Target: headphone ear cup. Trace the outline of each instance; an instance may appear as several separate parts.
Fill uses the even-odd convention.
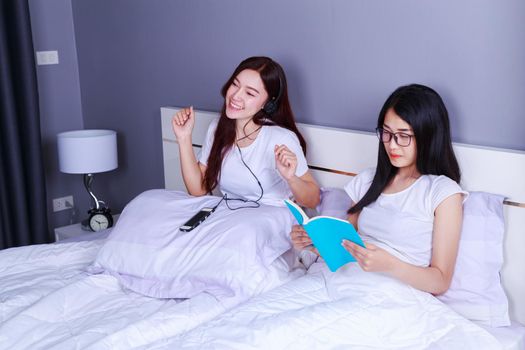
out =
[[[277,111],[277,107],[278,107],[276,102],[275,99],[273,99],[271,100],[266,102],[266,103],[263,108],[264,112],[269,115],[271,115]]]
[[[271,115],[275,113],[278,109],[279,104],[283,90],[283,82],[280,74],[278,74],[279,85],[279,89],[277,95],[273,97],[265,103],[263,109],[267,115]],[[273,64],[277,66],[275,63]]]

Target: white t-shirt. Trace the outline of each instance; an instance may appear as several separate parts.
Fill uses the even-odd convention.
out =
[[[468,193],[462,190],[456,182],[445,176],[427,175],[422,175],[410,186],[404,190],[393,194],[381,194],[376,201],[363,208],[359,216],[358,223],[359,232],[364,241],[372,243],[386,250],[406,262],[419,266],[425,267],[430,265],[432,249],[432,239],[434,216],[435,210],[444,199],[456,193],[463,193],[465,200]],[[365,194],[371,185],[375,172],[375,167],[364,171],[352,179],[344,188],[354,203],[358,202]]]
[[[241,160],[243,160],[259,180],[264,191],[261,203],[280,206],[284,206],[284,199],[290,198],[292,193],[287,183],[281,176],[276,167],[274,151],[275,145],[285,144],[297,157],[297,163],[296,176],[302,176],[307,172],[308,166],[297,136],[291,131],[282,127],[264,125],[261,129],[253,143],[246,147],[238,149],[235,145],[228,151],[223,160],[219,182],[219,188],[223,194],[227,194],[228,198],[239,198],[255,200],[260,196],[261,190],[255,178]],[[218,122],[218,117],[210,125],[199,158],[201,164],[206,165],[214,139],[215,132]]]

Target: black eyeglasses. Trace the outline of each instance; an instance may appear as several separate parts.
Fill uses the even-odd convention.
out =
[[[393,133],[389,131],[379,127],[377,128],[376,129],[376,133],[379,139],[384,143],[389,143],[393,137],[397,145],[401,147],[406,147],[410,145],[411,141],[411,140],[414,135],[407,134],[402,132]]]

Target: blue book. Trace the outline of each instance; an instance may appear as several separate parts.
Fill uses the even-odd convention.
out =
[[[295,203],[289,200],[285,200],[286,204],[299,224],[303,226],[311,239],[313,244],[325,261],[330,270],[334,272],[340,267],[349,262],[355,262],[355,259],[342,245],[343,238],[349,240],[365,248],[364,243],[351,223],[348,221],[333,217],[327,216],[317,216],[310,219],[303,210]]]

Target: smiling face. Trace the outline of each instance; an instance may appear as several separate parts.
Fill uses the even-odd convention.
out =
[[[238,120],[238,121],[250,119],[258,112],[262,109],[268,98],[268,93],[267,93],[260,75],[257,71],[249,69],[245,69],[238,74],[234,79],[232,83],[228,88],[225,95],[226,115],[228,118]]]
[[[383,129],[386,131],[396,135],[398,139],[407,135],[412,135],[409,145],[405,147],[399,146],[395,140],[395,136],[392,136],[389,142],[383,142],[384,147],[392,165],[398,168],[403,168],[409,170],[416,170],[417,150],[416,141],[412,127],[409,124],[396,114],[392,107],[386,112],[383,125]],[[401,135],[397,133],[405,134]]]

